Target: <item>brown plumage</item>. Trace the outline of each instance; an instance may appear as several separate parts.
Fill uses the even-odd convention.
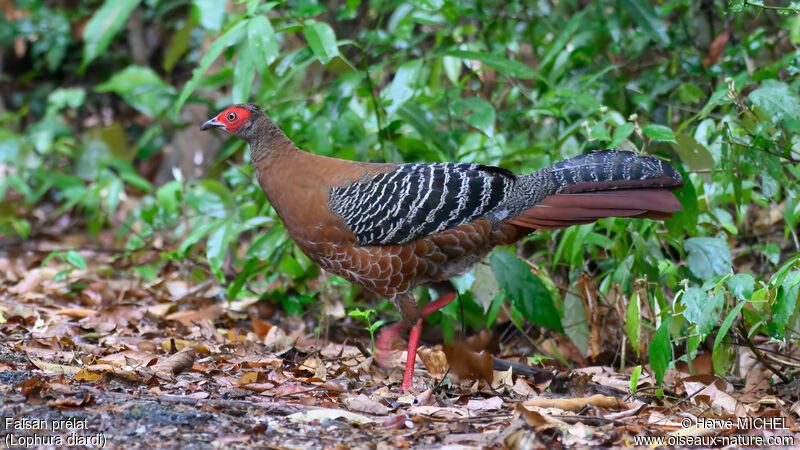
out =
[[[412,293],[414,287],[448,279],[467,271],[497,246],[510,244],[539,228],[553,229],[591,222],[604,217],[640,217],[664,219],[682,207],[670,190],[682,186],[681,174],[657,158],[616,151],[597,152],[582,155],[521,177],[499,168],[474,164],[437,163],[423,164],[383,164],[354,162],[315,155],[298,149],[259,108],[251,104],[233,105],[202,125],[202,129],[217,128],[246,140],[250,145],[253,164],[262,189],[298,247],[320,267],[392,301],[408,326],[413,324],[402,389],[410,388],[422,317],[446,305],[456,297],[452,294],[435,301],[420,310]],[[398,335],[403,323],[386,328],[378,339],[381,348]]]

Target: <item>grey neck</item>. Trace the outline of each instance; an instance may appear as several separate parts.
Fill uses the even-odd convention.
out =
[[[247,141],[250,145],[251,153],[251,161],[253,166],[257,168],[268,162],[268,160],[277,155],[297,150],[294,144],[280,129],[275,123],[262,113],[256,116],[255,123],[251,126],[252,134],[248,137]]]

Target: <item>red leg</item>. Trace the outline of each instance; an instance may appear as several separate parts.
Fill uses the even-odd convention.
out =
[[[402,390],[405,391],[411,388],[413,379],[414,368],[418,344],[422,329],[423,318],[420,318],[410,331],[407,352],[407,359],[402,384]]]
[[[451,293],[445,295],[430,303],[423,307],[421,315],[425,317],[430,314],[441,309],[453,301],[457,297],[457,293]]]
[[[402,390],[407,390],[411,387],[413,376],[414,366],[418,344],[422,329],[422,318],[420,318],[410,331],[406,363],[402,385]],[[399,333],[405,324],[401,322],[383,328],[376,341],[377,358],[380,364],[382,359],[381,354],[386,354],[390,348],[395,339],[399,337]],[[451,302],[457,297],[457,293],[451,293],[443,296],[425,306],[421,311],[421,316],[424,317],[442,308]]]

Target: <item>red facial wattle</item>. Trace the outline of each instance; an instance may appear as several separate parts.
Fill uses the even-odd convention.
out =
[[[247,109],[236,107],[231,107],[219,114],[216,120],[220,123],[224,124],[228,131],[236,131],[249,117],[251,113]]]

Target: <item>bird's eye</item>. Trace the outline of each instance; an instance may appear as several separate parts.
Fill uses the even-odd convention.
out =
[[[237,114],[234,112],[228,112],[227,117],[226,117],[229,122],[234,122],[237,118]]]

